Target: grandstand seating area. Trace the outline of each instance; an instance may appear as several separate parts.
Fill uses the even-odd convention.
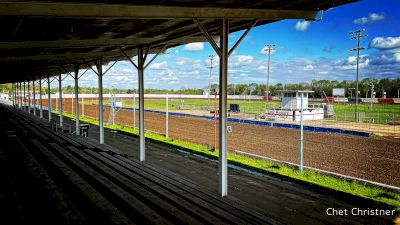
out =
[[[0,148],[0,178],[3,182],[0,188],[0,209],[3,215],[0,222],[11,221],[16,224],[201,224],[262,224],[279,223],[272,219],[247,207],[245,203],[233,198],[221,198],[215,194],[209,193],[190,181],[170,172],[158,170],[148,165],[130,160],[125,155],[109,146],[99,144],[86,138],[66,133],[52,131],[47,121],[18,110],[14,110],[5,106],[0,106],[0,132],[4,142]]]

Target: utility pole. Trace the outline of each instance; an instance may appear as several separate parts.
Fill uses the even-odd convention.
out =
[[[208,106],[210,109],[210,100],[211,84],[212,72],[213,66],[213,62],[215,55],[209,55],[210,62],[210,66],[206,68],[209,68],[210,72],[209,73],[209,77],[208,92]]]
[[[372,102],[373,104],[374,92],[374,85],[375,84],[371,83],[371,94],[370,98],[371,96],[370,100],[371,98],[370,103],[370,110],[372,113],[372,104],[373,106]]]
[[[358,99],[359,81],[359,54],[360,50],[364,50],[366,48],[360,47],[360,39],[367,36],[367,34],[363,34],[363,31],[364,33],[365,29],[360,29],[356,31],[354,31],[349,33],[351,38],[357,40],[357,47],[349,50],[352,51],[357,51],[357,56],[356,75],[356,91],[355,95],[356,99],[355,108],[355,121],[358,122],[359,122],[358,103]]]
[[[276,45],[269,44],[267,46],[266,44],[266,49],[263,50],[269,53],[268,54],[268,55],[267,76],[266,93],[266,101],[270,100],[269,99],[269,81],[270,65],[270,59],[271,51],[275,49],[272,48]]]

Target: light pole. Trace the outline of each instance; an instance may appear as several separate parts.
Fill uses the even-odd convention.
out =
[[[367,34],[361,34],[366,30],[364,29],[359,29],[359,30],[352,32],[350,32],[351,39],[356,39],[357,41],[357,47],[350,50],[351,51],[357,51],[357,56],[356,75],[356,95],[355,114],[355,121],[357,122],[359,121],[358,108],[358,99],[359,81],[359,52],[360,50],[364,50],[366,48],[360,47],[360,39],[367,36]]]
[[[370,98],[371,96],[370,106],[370,110],[372,113],[372,105],[374,94],[374,85],[375,84],[371,83],[371,94]]]
[[[268,57],[267,72],[267,76],[266,93],[266,101],[270,100],[269,99],[269,81],[270,65],[270,59],[271,51],[274,49],[272,48],[276,45],[269,44],[267,46],[266,44],[266,49],[263,50],[267,52],[268,52]]]

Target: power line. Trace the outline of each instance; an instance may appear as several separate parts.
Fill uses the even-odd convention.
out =
[[[357,51],[357,56],[356,75],[356,92],[355,115],[355,121],[358,122],[359,120],[358,103],[358,99],[359,81],[359,53],[360,51],[365,49],[364,47],[360,47],[360,39],[367,36],[367,34],[364,34],[362,33],[366,30],[364,29],[360,29],[349,33],[351,38],[352,39],[357,40],[357,47],[349,50],[352,51]]]

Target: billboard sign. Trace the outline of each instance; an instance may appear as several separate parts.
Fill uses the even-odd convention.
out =
[[[335,96],[343,96],[344,98],[345,94],[345,89],[343,88],[334,88],[332,92],[332,95]]]

